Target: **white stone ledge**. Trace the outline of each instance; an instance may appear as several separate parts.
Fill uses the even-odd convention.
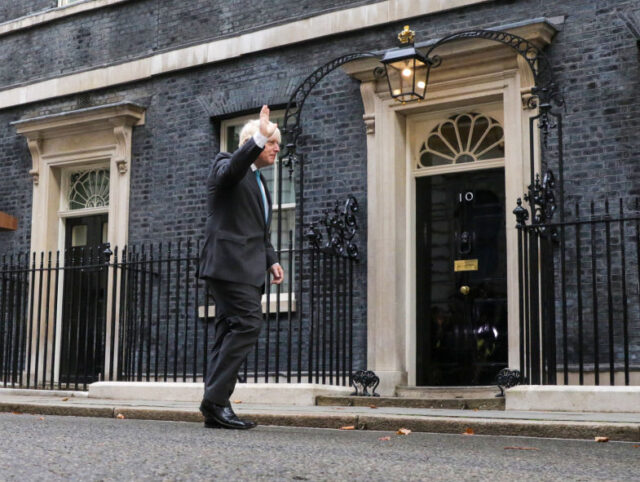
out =
[[[88,394],[82,391],[64,390],[31,389],[11,388],[0,388],[0,394],[4,395],[46,397],[66,397],[87,398]]]
[[[25,29],[41,25],[56,20],[73,15],[117,4],[132,1],[130,0],[89,0],[83,2],[71,4],[53,8],[30,14],[26,16],[0,23],[0,36],[10,34]]]
[[[372,4],[330,12],[232,37],[168,51],[137,60],[95,68],[85,71],[14,87],[0,91],[0,109],[137,81],[176,71],[213,63],[288,45],[399,21],[452,9],[488,2],[493,0],[387,0]],[[129,0],[96,0],[96,3],[115,3]],[[66,8],[88,6],[89,2]]]
[[[288,313],[289,309],[289,298],[288,293],[281,293],[278,306],[278,299],[275,293],[270,295],[268,307],[267,304],[267,296],[263,294],[261,302],[263,314],[269,313],[275,315],[277,307],[279,306],[279,313]],[[211,304],[207,306],[207,312],[205,317],[205,306],[203,305],[198,306],[198,315],[201,321],[207,317],[210,318],[215,318],[215,304]],[[296,311],[296,302],[295,293],[292,293],[291,308],[292,313]]]
[[[539,411],[597,412],[623,412],[640,413],[640,386],[523,386],[512,387],[506,391],[506,410]]]
[[[316,396],[346,396],[352,392],[353,388],[327,385],[303,383],[298,384],[276,383],[238,383],[231,397],[232,402],[285,405],[308,406],[315,405]],[[145,382],[95,382],[88,387],[89,398],[125,400],[171,401],[186,402],[201,402],[203,394],[203,383]]]

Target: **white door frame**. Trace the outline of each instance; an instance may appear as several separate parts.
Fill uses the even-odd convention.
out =
[[[367,368],[375,371],[381,380],[379,391],[383,394],[393,394],[397,385],[416,385],[416,353],[415,228],[415,178],[412,167],[414,163],[407,145],[409,119],[416,115],[437,111],[456,110],[481,104],[498,103],[502,105],[505,140],[505,181],[507,241],[508,323],[509,367],[517,369],[519,364],[519,343],[517,261],[517,234],[512,213],[517,198],[522,196],[529,182],[529,117],[535,115],[535,111],[527,110],[522,98],[533,83],[528,67],[514,58],[509,69],[497,64],[495,72],[475,75],[467,69],[464,74],[431,86],[425,102],[401,105],[390,98],[387,92],[373,80],[361,84],[367,130],[367,187],[368,239]]]
[[[108,210],[108,241],[112,247],[117,246],[121,248],[127,244],[128,236],[132,127],[145,124],[145,108],[129,102],[112,104],[17,121],[12,123],[18,134],[25,135],[32,158],[33,196],[31,226],[31,253],[64,251],[64,215],[61,216],[61,201],[65,195],[63,178],[69,168],[87,168],[108,165],[110,173],[110,200]],[[32,339],[32,371],[40,370],[44,362],[42,356],[37,368],[35,363],[36,346],[43,348],[47,339],[47,353],[53,353],[55,366],[54,381],[59,378],[62,308],[54,321],[52,309],[49,318],[31,316],[34,334],[40,326],[40,339]],[[43,298],[52,306],[57,296],[58,306],[62,307],[62,295],[64,283],[64,271],[59,278],[58,294],[51,289]],[[112,290],[107,291],[107,320],[111,320]],[[107,343],[105,354],[105,370],[110,357],[110,344]],[[111,340],[111,323],[107,323],[105,338]],[[109,270],[109,287],[112,282],[113,270]],[[113,336],[117,338],[118,326],[117,319]],[[58,327],[55,341],[53,336],[54,326]],[[114,371],[117,370],[117,358],[114,357]],[[33,283],[37,282],[39,278],[37,273]],[[116,307],[119,300],[116,293]]]

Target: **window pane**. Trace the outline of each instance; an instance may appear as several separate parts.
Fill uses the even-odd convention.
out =
[[[456,128],[453,122],[449,121],[441,124],[441,136],[452,146],[454,150],[459,151],[463,149],[459,145],[457,137]],[[444,148],[441,152],[451,152],[449,148],[443,144]]]
[[[72,227],[72,239],[71,243],[72,247],[87,246],[87,225],[77,225]]]
[[[489,120],[485,116],[481,116],[476,119],[474,124],[472,133],[471,142],[471,149],[476,150],[478,142],[482,139],[482,137],[489,128],[490,124]]]
[[[273,245],[277,250],[278,224],[278,219],[281,218],[281,243],[282,249],[287,249],[289,245],[289,231],[292,231],[293,239],[295,244],[295,208],[288,208],[281,211],[275,210],[273,211],[271,227],[271,240]]]
[[[279,255],[280,263],[285,273],[285,279],[281,287],[281,292],[288,292],[291,276],[295,277],[295,266],[291,266],[288,251],[290,246],[289,237],[289,232],[291,231],[293,242],[292,248],[295,248],[295,207],[288,209],[283,209],[280,217],[280,212],[276,211],[273,212],[273,218],[271,226],[271,240],[274,247],[277,251],[278,243],[278,218],[281,217],[281,249]]]
[[[421,155],[420,161],[422,166],[427,167],[442,165],[446,165],[451,163],[451,160],[443,157],[438,156],[430,152],[426,152]]]
[[[234,152],[239,146],[239,135],[243,125],[232,125],[227,127],[226,132],[226,146],[223,146],[223,150],[229,152]]]
[[[269,167],[264,167],[260,169],[260,170],[266,181],[267,187],[270,192],[272,198],[272,202],[276,203],[276,197],[277,193],[275,190],[275,183],[274,176],[275,178],[274,166],[267,166]]]
[[[282,171],[282,203],[296,203],[295,197],[294,176],[289,174],[289,168],[283,166]]]

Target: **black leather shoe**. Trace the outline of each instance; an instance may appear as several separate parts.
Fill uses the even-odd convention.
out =
[[[223,427],[231,429],[250,429],[256,426],[255,422],[243,421],[237,417],[230,406],[221,406],[213,403],[207,400],[203,400],[200,406],[200,410],[205,418],[205,426],[211,425],[212,421]]]
[[[213,419],[211,418],[205,418],[204,424],[205,428],[213,428],[211,429],[223,428],[222,425],[221,425]]]
[[[224,407],[224,411],[227,416],[232,419],[236,420],[245,424],[245,429],[249,429],[253,428],[257,426],[257,423],[252,421],[240,419],[235,413],[230,405]]]

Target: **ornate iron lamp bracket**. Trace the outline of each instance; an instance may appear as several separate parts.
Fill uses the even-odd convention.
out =
[[[521,375],[519,370],[510,370],[509,368],[505,368],[500,371],[496,377],[496,384],[500,390],[500,394],[497,394],[496,397],[505,397],[504,389],[510,388],[517,385],[521,383]]]
[[[441,57],[433,53],[434,50],[446,43],[458,40],[471,39],[480,39],[489,40],[501,43],[513,49],[527,62],[534,76],[535,85],[532,89],[532,96],[528,101],[528,107],[533,108],[540,107],[540,118],[539,123],[545,144],[549,133],[549,129],[553,127],[553,123],[549,117],[552,106],[560,107],[565,105],[564,99],[558,85],[554,80],[550,62],[542,50],[529,41],[519,36],[506,32],[494,30],[469,30],[452,34],[444,37],[432,45],[426,53],[427,58],[431,60],[432,69],[438,67],[441,63]]]
[[[378,59],[379,55],[369,52],[362,53],[353,53],[336,58],[313,71],[296,89],[291,95],[286,108],[282,130],[284,149],[281,157],[284,166],[289,168],[290,172],[294,169],[295,165],[303,160],[296,152],[299,138],[302,132],[301,123],[301,113],[305,102],[310,93],[317,84],[327,75],[342,65],[352,61],[368,58],[373,58]],[[384,69],[375,69],[374,74],[379,77],[381,70],[384,74]]]
[[[367,396],[380,397],[375,391],[380,382],[379,378],[373,371],[367,370],[361,370],[352,375],[352,384],[355,389],[355,392],[351,393],[351,396]],[[371,393],[369,393],[368,389],[371,389]]]
[[[555,179],[552,171],[548,170],[540,180],[540,174],[536,175],[535,182],[529,185],[528,192],[523,198],[530,204],[532,215],[531,224],[543,235],[550,235],[554,240],[557,236],[557,230],[553,227],[548,227],[545,225],[551,222],[557,209],[556,200],[554,191],[555,185]],[[521,206],[521,202],[519,198],[518,206],[514,212],[517,219]],[[527,213],[525,221],[529,218]],[[519,220],[517,224],[521,224]]]
[[[333,255],[351,258],[355,260],[359,260],[359,252],[358,247],[354,240],[358,230],[358,226],[356,214],[360,211],[356,198],[350,194],[345,201],[337,201],[333,210],[326,210],[322,219],[312,224],[308,229],[306,233],[306,237],[316,249]]]
[[[532,43],[522,37],[506,32],[495,30],[469,30],[451,34],[442,38],[432,45],[426,53],[427,57],[433,61],[432,67],[436,67],[441,64],[441,59],[438,55],[434,55],[433,51],[444,44],[457,40],[470,39],[476,38],[498,42],[510,47],[518,53],[528,64],[534,76],[535,84],[535,90],[534,95],[540,104],[553,104],[560,106],[564,105],[564,99],[554,79],[550,63],[544,52]]]

